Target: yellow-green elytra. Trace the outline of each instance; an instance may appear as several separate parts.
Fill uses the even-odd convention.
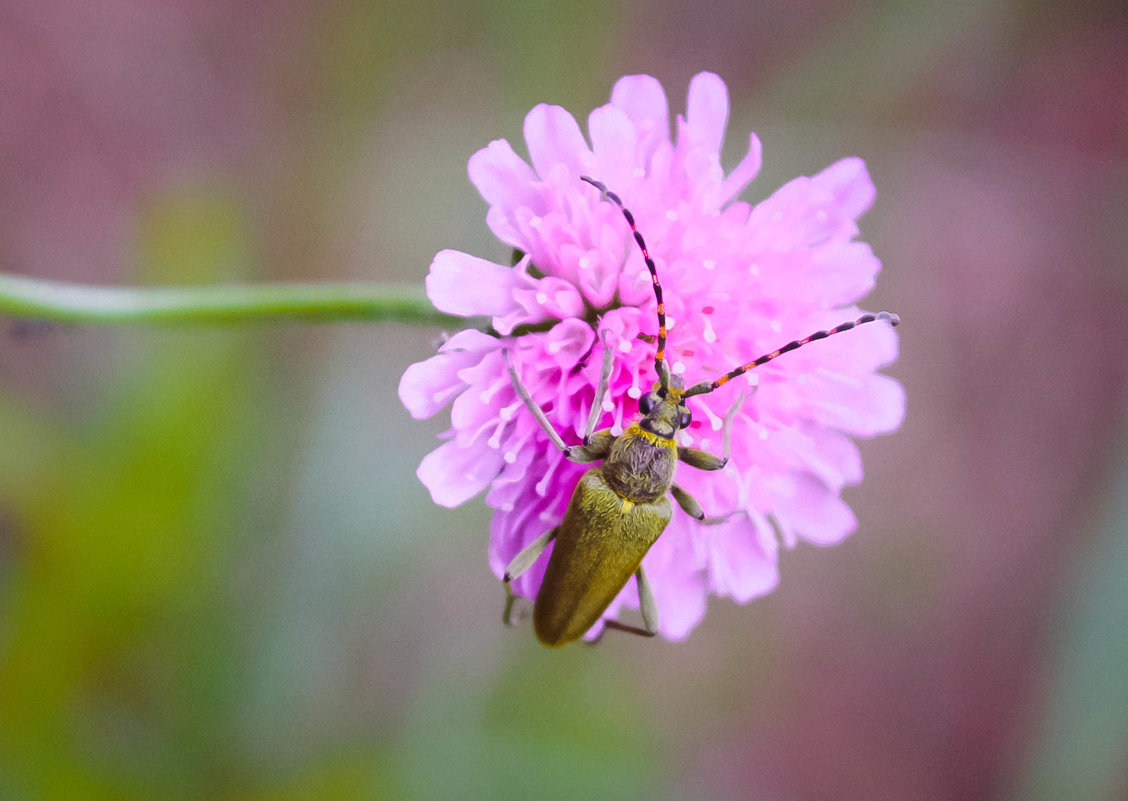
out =
[[[518,553],[506,568],[504,580],[509,599],[504,616],[508,623],[513,599],[510,582],[534,564],[551,542],[556,542],[533,608],[535,636],[547,646],[559,646],[581,638],[596,623],[632,576],[636,580],[644,629],[607,620],[606,627],[652,636],[658,632],[658,609],[640,563],[666,527],[673,513],[670,495],[684,512],[700,522],[713,522],[696,501],[673,481],[678,460],[702,470],[720,470],[728,461],[728,429],[741,401],[736,401],[726,418],[725,455],[721,457],[676,443],[677,432],[689,426],[692,416],[684,400],[692,396],[712,392],[733,378],[808,343],[878,320],[897,325],[900,318],[888,312],[869,314],[793,342],[738,367],[714,380],[700,382],[686,389],[679,378],[671,375],[664,357],[667,330],[662,292],[655,266],[632,216],[617,196],[598,181],[583,177],[622,210],[650,273],[657,302],[658,330],[655,364],[657,379],[651,391],[639,397],[640,420],[616,437],[609,429],[595,432],[613,367],[613,350],[604,343],[603,367],[581,446],[567,446],[523,384],[505,353],[508,371],[516,393],[565,457],[576,462],[602,462],[580,477],[561,523]]]

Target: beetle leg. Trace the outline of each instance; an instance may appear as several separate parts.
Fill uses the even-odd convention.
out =
[[[504,349],[503,354],[514,390],[547,434],[552,442],[569,460],[582,463],[602,460],[609,451],[614,438],[609,431],[593,434],[589,431],[585,439],[585,444],[577,446],[568,446],[548,420],[546,414],[531,396],[527,389],[521,381],[509,359],[508,350]],[[597,402],[589,419],[589,428],[594,425],[591,418],[597,418],[596,410],[602,405],[602,396],[606,391],[606,383],[601,379],[602,391],[597,392]],[[608,361],[605,355],[605,374],[609,376]]]
[[[647,637],[653,637],[657,635],[657,630],[651,630],[622,623],[616,620],[608,619],[604,621],[604,630],[593,640],[589,642],[593,645],[599,643],[607,630],[612,630]]]
[[[721,469],[726,465],[729,459],[731,447],[731,432],[733,420],[747,396],[743,391],[730,407],[726,414],[723,427],[723,458],[699,449],[682,446],[678,446],[678,459],[696,468],[709,471]],[[687,508],[683,504],[683,509]]]
[[[658,632],[659,624],[658,609],[648,580],[641,565],[635,575],[639,601],[639,606],[645,629],[651,637]]]
[[[513,615],[514,605],[520,596],[513,592],[509,583],[505,583],[506,601],[504,608],[502,621],[505,626],[510,626],[514,625]],[[520,617],[519,622],[528,618],[529,614],[527,608]]]
[[[614,361],[614,354],[612,349],[606,341],[606,331],[600,333],[600,339],[604,347],[603,359],[599,383],[593,401],[586,427],[583,441],[586,446],[591,443],[593,433],[599,418],[602,414],[602,406],[608,387]]]
[[[640,628],[612,619],[603,620],[604,628],[594,640],[588,641],[593,645],[599,643],[606,631],[611,630],[647,637],[653,637],[658,634],[659,626],[659,619],[657,607],[650,584],[643,570],[640,566],[635,575],[638,594],[640,611],[643,621],[644,627]]]
[[[731,451],[731,434],[733,421],[737,413],[741,408],[745,399],[747,398],[747,394],[742,390],[732,404],[726,413],[723,426],[723,459],[727,464]]]
[[[676,485],[671,485],[671,494],[686,513],[703,525],[715,525],[727,522],[737,511],[719,516],[707,516],[698,502],[683,489]]]
[[[534,564],[557,534],[558,529],[554,528],[534,540],[514,557],[507,567],[503,577],[503,583],[506,594],[506,601],[503,613],[503,624],[508,626],[513,624],[512,617],[514,605],[519,596],[511,589],[511,582],[522,574]]]
[[[570,460],[581,463],[598,461],[604,459],[610,453],[611,447],[616,438],[609,428],[591,435],[585,440],[585,444],[578,446],[572,446],[566,455]]]
[[[678,454],[678,459],[696,468],[704,470],[717,470],[723,468],[727,462],[727,457],[723,458],[699,449],[683,446],[678,446],[677,450]]]
[[[516,393],[530,411],[554,444],[567,456],[570,450],[548,420],[544,412],[532,397],[520,379],[509,358],[508,349],[503,349],[503,355],[512,384]]]
[[[705,520],[706,516],[700,504],[688,493],[678,485],[674,484],[670,489],[671,494],[677,502],[680,507],[690,516],[699,521]]]
[[[504,574],[503,580],[507,587],[511,581],[517,578],[534,564],[557,534],[558,529],[554,528],[534,540],[514,557],[508,565]]]

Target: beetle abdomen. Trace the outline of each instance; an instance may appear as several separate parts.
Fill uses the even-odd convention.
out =
[[[553,551],[534,608],[534,628],[539,639],[547,645],[561,645],[582,637],[598,619],[638,569],[642,559],[669,522],[672,512],[669,498],[663,495],[653,502],[641,503],[627,502],[610,487],[604,474],[605,466],[589,469],[578,483],[554,542]]]

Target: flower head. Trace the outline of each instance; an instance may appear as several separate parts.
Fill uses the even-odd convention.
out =
[[[856,220],[873,203],[874,189],[861,159],[845,158],[814,176],[795,179],[755,206],[734,199],[758,173],[762,148],[753,134],[743,160],[726,176],[719,159],[728,115],[727,91],[719,76],[702,72],[690,84],[686,115],[677,117],[671,140],[666,97],[658,81],[645,75],[618,80],[609,103],[590,113],[587,141],[574,118],[560,106],[538,105],[524,120],[529,163],[498,139],[469,159],[469,177],[490,206],[486,221],[500,241],[524,254],[513,268],[450,250],[436,254],[427,282],[427,294],[439,311],[492,318],[492,331],[463,330],[450,338],[433,358],[407,368],[399,395],[413,417],[427,418],[452,402],[447,442],[425,457],[417,472],[437,503],[454,507],[484,490],[493,514],[489,560],[499,578],[516,552],[561,522],[573,488],[587,466],[567,461],[519,399],[507,373],[503,348],[521,379],[566,443],[580,442],[596,391],[605,347],[615,356],[599,427],[619,434],[637,415],[637,399],[653,386],[657,304],[645,262],[619,209],[579,176],[595,176],[620,196],[643,232],[663,287],[668,333],[666,362],[687,385],[714,378],[787,342],[861,314],[855,303],[870,290],[881,265],[867,244],[856,240]],[[680,640],[700,621],[710,592],[745,602],[776,587],[778,545],[836,544],[852,532],[857,522],[839,493],[863,477],[859,453],[850,438],[892,431],[904,416],[904,395],[899,383],[875,372],[896,358],[897,340],[890,326],[874,325],[796,350],[689,402],[695,421],[678,435],[680,443],[721,454],[728,416],[731,462],[721,471],[705,472],[682,465],[675,480],[712,516],[730,515],[723,524],[703,526],[675,508],[673,519],[643,562],[658,605],[662,635]],[[513,583],[518,594],[536,597],[546,558]],[[605,613],[606,619],[639,602],[631,581]]]

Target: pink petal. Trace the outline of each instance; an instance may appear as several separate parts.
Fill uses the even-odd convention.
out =
[[[633,179],[633,172],[638,163],[637,137],[634,126],[624,110],[613,105],[607,105],[596,109],[589,115],[588,128],[599,175],[593,176],[603,182],[615,191],[624,192],[627,183]]]
[[[705,149],[709,153],[719,156],[725,133],[729,112],[729,100],[726,86],[718,75],[708,72],[703,72],[694,76],[690,84],[688,92],[685,132],[689,138],[691,146]]]
[[[816,185],[832,193],[847,218],[856,219],[869,209],[875,199],[876,191],[863,160],[857,157],[848,157],[834,163],[812,178]]]
[[[678,518],[675,510],[675,517],[643,561],[643,566],[651,584],[658,607],[661,633],[668,638],[676,640],[684,639],[704,616],[706,606],[705,567],[688,526],[698,527],[697,522]]]
[[[858,241],[828,243],[811,252],[811,267],[810,284],[815,290],[818,300],[829,305],[840,305],[858,300],[870,291],[881,268],[881,263],[867,243]]]
[[[501,205],[509,208],[535,204],[538,194],[531,188],[536,177],[531,167],[514,152],[508,141],[499,138],[471,156],[468,165],[469,178],[489,205]]]
[[[760,515],[749,519],[734,516],[731,521],[708,528],[710,590],[716,594],[730,597],[738,603],[744,603],[770,592],[777,586],[779,579],[777,556],[778,546],[770,526]]]
[[[852,511],[836,493],[810,475],[800,474],[794,478],[792,495],[780,501],[778,508],[779,515],[786,518],[789,524],[800,537],[816,545],[828,546],[838,544],[857,528],[857,520]]]
[[[762,164],[762,145],[756,134],[752,133],[750,137],[748,153],[731,173],[727,176],[722,185],[716,205],[721,206],[738,195],[758,174]]]
[[[532,109],[526,117],[524,127],[524,134],[533,166],[542,180],[547,180],[554,169],[561,165],[577,176],[587,171],[592,159],[590,150],[574,117],[562,107],[540,104]]]
[[[593,346],[595,334],[589,325],[577,319],[569,319],[562,322],[540,336],[545,349],[546,358],[560,368],[568,370],[575,366],[580,360]]]
[[[834,384],[827,401],[815,407],[814,420],[844,432],[860,436],[870,436],[894,430],[901,425],[905,413],[906,397],[902,384],[887,376],[877,374],[866,376],[860,380],[843,378]]]
[[[401,379],[398,391],[401,401],[415,419],[429,418],[449,403],[451,399],[467,386],[457,373],[461,370],[480,361],[483,351],[499,348],[499,340],[473,329],[468,329],[457,333],[448,340],[436,356],[408,367]]]
[[[529,244],[520,229],[514,222],[514,218],[509,207],[498,205],[494,205],[487,210],[486,223],[492,233],[504,244],[528,253]],[[517,209],[527,209],[528,207],[521,206]]]
[[[497,451],[479,446],[463,447],[453,441],[449,441],[424,457],[416,473],[421,482],[428,488],[434,502],[439,505],[452,508],[457,506],[481,492],[499,472],[503,463],[501,454]]]
[[[521,275],[512,269],[455,250],[445,250],[438,253],[433,260],[426,282],[426,289],[428,297],[439,311],[462,316],[500,316],[515,308],[514,291],[522,285]]]
[[[643,75],[621,77],[616,83],[611,94],[611,104],[623,110],[634,125],[638,142],[638,153],[650,154],[660,141],[669,141],[669,115],[666,95],[659,81],[651,76]]]

